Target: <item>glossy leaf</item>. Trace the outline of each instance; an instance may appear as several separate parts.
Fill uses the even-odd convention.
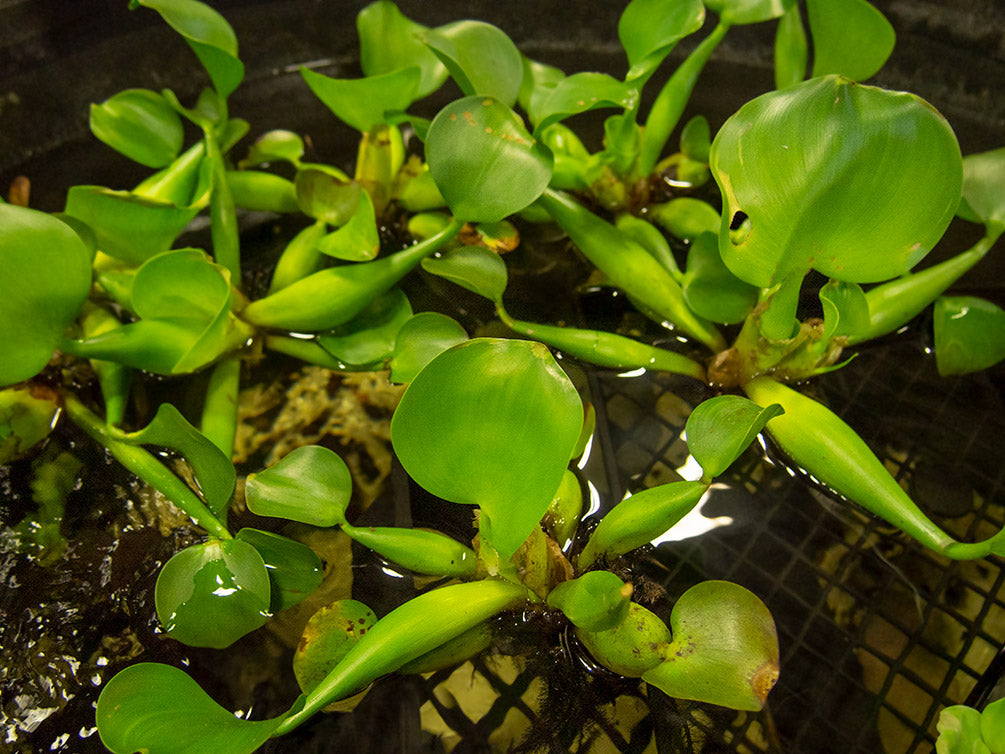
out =
[[[1005,226],[1005,147],[963,157],[963,200],[960,209],[960,216],[973,221],[1000,228]]]
[[[500,301],[509,280],[506,265],[498,254],[482,246],[462,246],[450,250],[438,257],[426,258],[422,263],[423,269],[432,274],[442,277],[494,302]]]
[[[503,559],[511,556],[539,522],[559,485],[581,428],[583,410],[575,388],[544,346],[525,341],[486,339],[469,340],[444,352],[428,363],[413,379],[392,418],[391,432],[394,449],[409,475],[425,489],[449,501],[478,505],[493,527],[492,544]]]
[[[618,35],[627,56],[630,68],[625,78],[626,82],[647,77],[655,70],[681,39],[701,28],[706,14],[701,0],[685,0],[681,2],[670,2],[666,0],[632,0],[623,11],[618,24]]]
[[[350,599],[342,599],[320,608],[307,622],[293,658],[293,670],[301,690],[305,693],[311,692],[335,667],[349,651],[377,622],[377,616],[364,603]]]
[[[665,661],[643,674],[642,679],[675,698],[691,699],[741,710],[755,711],[762,708],[769,692],[777,680],[779,671],[779,650],[776,628],[770,612],[757,596],[739,585],[723,581],[704,581],[689,589],[676,602],[670,615],[670,628],[674,638],[664,654]]]
[[[743,25],[761,22],[780,17],[791,7],[795,0],[705,0],[706,7],[719,15],[722,22],[731,25]]]
[[[824,325],[823,338],[828,339],[839,336],[847,336],[866,330],[870,325],[870,315],[869,302],[859,284],[831,280],[823,286],[819,293],[824,315]]]
[[[535,109],[530,114],[535,126],[535,133],[539,133],[550,125],[577,114],[601,108],[617,108],[631,110],[638,106],[639,90],[606,74],[585,72],[575,74],[564,79],[557,83],[547,96],[537,103]]]
[[[249,149],[247,157],[239,163],[238,167],[242,169],[256,167],[279,161],[288,162],[294,165],[298,165],[305,151],[305,145],[303,139],[295,133],[284,130],[272,130],[257,138]]]
[[[941,297],[935,304],[934,329],[936,360],[939,373],[944,376],[978,371],[992,366],[1005,358],[1005,310],[988,301],[976,297]]]
[[[806,76],[808,57],[808,41],[798,4],[794,3],[779,20],[774,43],[775,89],[782,89],[802,82]]]
[[[816,77],[830,74],[840,74],[856,81],[864,81],[880,70],[893,50],[895,42],[895,30],[881,12],[866,0],[807,0],[806,4],[808,20],[813,42],[813,61],[812,76]]]
[[[722,473],[739,457],[769,420],[784,413],[779,405],[773,404],[763,408],[752,401],[740,396],[722,395],[702,402],[693,410],[686,423],[687,442],[690,452],[702,467],[704,479],[710,480]]]
[[[671,639],[671,633],[667,626],[655,613],[636,603],[630,603],[627,617],[612,628],[594,631],[577,628],[576,635],[598,662],[613,672],[629,678],[643,677],[646,672],[660,664]]]
[[[326,76],[301,66],[300,71],[303,78],[315,95],[341,120],[357,130],[366,133],[376,126],[389,122],[388,116],[405,111],[418,96],[421,74],[417,67],[411,66],[383,74],[357,79],[338,79]]]
[[[488,97],[466,97],[445,107],[432,122],[426,140],[426,154],[432,176],[454,215],[463,221],[496,222],[526,207],[537,198],[546,187],[551,174],[552,156],[526,130],[520,118],[502,102]]]
[[[523,76],[523,62],[521,54],[507,35],[495,26],[479,21],[466,20],[452,23],[427,32],[424,40],[447,68],[450,74],[465,95],[491,97],[510,107],[516,102]]]
[[[129,89],[114,95],[100,104],[92,104],[90,110],[90,129],[97,138],[120,153],[139,163],[152,168],[161,168],[172,162],[178,155],[183,144],[184,130],[180,116],[159,93],[145,89]]]
[[[199,211],[199,207],[185,207],[145,198],[125,191],[115,191],[101,186],[72,186],[67,193],[65,212],[88,225],[95,233],[99,249],[108,255],[136,265],[169,248],[177,237]]]
[[[433,358],[449,348],[467,340],[467,334],[457,322],[448,316],[433,312],[423,312],[415,315],[401,326],[396,339],[391,364],[390,380],[396,383],[407,383],[412,381],[417,373]]]
[[[720,257],[717,235],[706,231],[695,239],[688,250],[687,269],[682,281],[682,290],[688,306],[697,314],[711,321],[724,324],[740,323],[753,309],[758,299],[759,290],[736,277],[725,265]]]
[[[391,356],[400,329],[412,316],[412,309],[406,296],[400,289],[395,288],[376,299],[362,312],[347,323],[318,336],[318,342],[328,353],[348,365],[364,365],[379,362]]]
[[[236,538],[251,545],[263,559],[270,582],[270,612],[276,613],[296,605],[317,590],[321,583],[324,573],[322,561],[310,547],[295,540],[274,533],[251,528],[243,528],[236,534]]]
[[[342,171],[327,166],[311,164],[298,171],[295,180],[297,197],[301,210],[308,216],[337,227],[346,223],[356,210],[362,190],[358,183],[350,180]]]
[[[78,314],[86,299],[91,285],[91,255],[76,233],[66,224],[44,213],[3,202],[0,206],[0,257],[3,273],[0,277],[0,359],[0,386],[28,379],[40,371],[50,359],[65,330]]]
[[[396,527],[354,527],[343,523],[343,530],[355,541],[394,563],[414,572],[431,576],[470,579],[475,577],[477,569],[477,559],[474,551],[451,537],[437,531]]]
[[[131,0],[135,3],[158,11],[167,23],[185,39],[207,71],[219,96],[225,99],[237,88],[244,76],[244,66],[238,58],[238,46],[236,36],[227,21],[211,7],[196,0]]]
[[[224,454],[208,439],[191,425],[173,404],[164,403],[159,406],[154,417],[147,426],[138,431],[116,435],[120,440],[132,445],[146,444],[155,445],[177,451],[191,464],[200,489],[210,509],[214,514],[219,515],[225,510],[233,493],[236,477],[235,469],[229,458]]]
[[[245,488],[246,500],[250,510],[259,515],[285,518],[321,527],[333,526],[345,521],[345,512],[350,500],[352,483],[351,476],[344,462],[336,453],[321,446],[308,445],[293,450],[277,463],[262,471],[248,475]]]
[[[385,74],[410,66],[418,66],[421,72],[420,82],[416,91],[417,97],[424,97],[438,89],[448,76],[446,68],[422,40],[428,29],[404,16],[394,3],[387,0],[369,3],[357,16],[356,23],[360,41],[360,64],[365,76],[375,76]]]
[[[349,261],[369,261],[376,257],[380,249],[380,241],[373,202],[366,191],[359,191],[356,208],[343,226],[317,240],[316,248],[328,256]]]
[[[158,663],[139,663],[119,672],[106,684],[99,697],[95,716],[101,741],[113,754],[132,754],[138,750],[154,754],[251,754],[267,741],[283,718],[255,721],[241,719],[215,702],[187,673],[175,667]]]
[[[629,611],[632,586],[626,583],[609,571],[598,570],[586,573],[578,578],[563,582],[555,587],[549,594],[547,600],[548,606],[562,611],[575,626],[590,631],[600,631],[612,628],[625,620]]]
[[[962,182],[962,162],[953,130],[933,108],[914,95],[858,85],[842,77],[829,76],[763,95],[747,103],[722,126],[712,145],[711,168],[723,194],[724,208],[719,240],[722,259],[736,276],[758,287],[771,287],[791,274],[813,268],[834,279],[855,282],[875,282],[898,276],[913,267],[940,238],[956,210]],[[730,231],[742,227],[741,235]]]
[[[1005,740],[1005,701],[1000,698],[987,704],[981,713],[981,733],[984,740],[994,752],[994,746],[1000,746]]]
[[[264,561],[252,545],[240,540],[213,540],[178,551],[163,567],[156,582],[155,597],[157,613],[167,635],[189,646],[223,648],[266,623],[270,603],[270,584]]]
[[[657,486],[634,494],[617,504],[600,522],[591,535],[577,562],[578,568],[582,570],[590,566],[600,557],[614,559],[651,542],[669,530],[698,504],[708,485],[702,482],[681,481]]]

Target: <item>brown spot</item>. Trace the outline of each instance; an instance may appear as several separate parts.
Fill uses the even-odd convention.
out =
[[[756,670],[751,678],[750,684],[755,694],[763,706],[767,696],[779,678],[779,667],[777,663],[773,662],[769,662],[764,664]]]
[[[30,180],[25,176],[21,175],[14,178],[11,183],[8,194],[8,201],[15,206],[25,207],[29,207],[30,189]]]
[[[492,104],[492,100],[488,98],[487,98],[482,101],[482,106],[486,107],[490,106]]]
[[[449,117],[449,118],[451,121],[455,121],[457,120],[457,116],[456,113],[451,113]]]
[[[485,133],[489,134],[493,133],[493,129],[492,128],[487,126],[486,128],[485,126]]]

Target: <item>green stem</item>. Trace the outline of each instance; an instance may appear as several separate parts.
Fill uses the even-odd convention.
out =
[[[192,194],[198,180],[199,167],[205,152],[205,142],[199,141],[184,152],[167,167],[150,176],[135,187],[132,193],[151,199],[170,202],[180,207],[189,206],[193,199]]]
[[[211,535],[221,539],[233,538],[224,523],[215,516],[193,490],[149,452],[140,447],[126,443],[115,436],[115,432],[71,394],[64,394],[64,406],[70,419],[94,440],[108,449],[111,453],[126,469],[162,493]]]
[[[219,362],[212,370],[207,388],[201,419],[201,432],[221,450],[229,460],[233,455],[238,419],[239,388],[241,365],[241,359],[235,355],[230,355]]]
[[[661,90],[647,118],[643,131],[637,170],[638,175],[644,177],[651,174],[670,136],[677,124],[689,100],[701,72],[730,27],[728,23],[720,21],[714,30],[697,46],[677,69]]]
[[[903,326],[919,314],[951,285],[981,260],[1004,231],[1005,227],[991,229],[970,249],[952,258],[916,273],[910,274],[875,287],[866,293],[866,299],[869,305],[870,323],[866,330],[848,335],[848,344],[853,345],[890,333]]]
[[[464,223],[454,218],[447,226],[433,236],[404,250],[374,261],[339,265],[319,271],[248,305],[240,314],[243,319],[258,327],[267,327],[302,332],[315,332],[333,328],[350,320],[358,314],[378,296],[386,292],[425,258],[429,256],[457,235]]]
[[[230,271],[233,285],[240,287],[241,279],[240,246],[236,212],[233,196],[227,177],[227,171],[217,137],[208,129],[205,138],[208,159],[210,160],[212,172],[212,186],[210,201],[211,235],[215,261]]]
[[[327,224],[323,219],[316,222],[300,231],[289,243],[282,253],[274,269],[268,293],[272,294],[298,281],[319,270],[324,262],[325,256],[316,246],[327,230]]]

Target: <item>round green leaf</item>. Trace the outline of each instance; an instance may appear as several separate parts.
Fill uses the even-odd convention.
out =
[[[407,473],[431,493],[453,502],[479,505],[491,523],[492,543],[503,559],[512,555],[540,521],[560,483],[581,429],[583,410],[577,391],[544,345],[525,341],[477,338],[451,348],[430,361],[412,380],[391,420],[392,445]]]
[[[358,641],[364,635],[377,623],[377,618],[373,611],[363,603],[352,599],[342,599],[319,609],[307,622],[293,658],[293,670],[301,690],[308,694],[327,676]]]
[[[680,138],[680,147],[682,154],[694,161],[708,163],[711,143],[711,134],[709,122],[704,116],[697,115],[688,120],[682,130]]]
[[[705,6],[720,16],[722,21],[731,25],[743,25],[762,22],[782,16],[796,0],[704,0]]]
[[[183,144],[184,130],[180,116],[161,94],[147,89],[130,89],[118,93],[100,104],[92,104],[90,110],[90,129],[98,139],[122,154],[139,163],[152,168],[165,167],[177,157]]]
[[[90,253],[77,234],[66,224],[44,213],[3,202],[0,206],[0,256],[3,272],[0,279],[0,385],[6,385],[30,378],[43,368],[49,360],[63,333],[79,312],[89,292],[91,281]]]
[[[172,666],[156,663],[140,663],[129,667],[114,676],[106,685],[98,699],[95,718],[101,741],[113,754],[130,754],[140,751],[156,754],[251,754],[267,741],[282,721],[282,716],[268,720],[252,721],[241,719],[218,704],[185,672]]]
[[[351,496],[351,475],[343,460],[331,450],[318,446],[303,446],[292,451],[276,464],[260,472],[248,475],[245,490],[248,508],[258,515],[279,517],[323,527],[331,526],[345,521],[345,512]]]
[[[963,157],[963,197],[965,201],[961,205],[961,215],[967,219],[987,225],[1001,227],[1005,226],[1005,147],[994,150]],[[964,207],[974,214],[967,217]]]
[[[252,545],[264,561],[270,583],[270,612],[277,613],[299,603],[320,587],[323,576],[323,565],[321,560],[311,548],[299,542],[277,534],[252,528],[242,528],[235,537]]]
[[[510,107],[516,102],[523,76],[523,59],[515,45],[505,33],[493,25],[480,21],[464,20],[448,24],[426,33],[425,38],[426,43],[443,63],[465,95],[492,97]]]
[[[762,708],[769,692],[777,680],[779,668],[779,651],[776,627],[769,611],[757,596],[741,586],[726,581],[704,581],[689,589],[674,605],[669,619],[673,639],[664,654],[665,661],[643,674],[643,680],[659,688],[671,697],[696,700],[742,710],[756,711]]]
[[[701,466],[706,479],[712,479],[725,471],[740,455],[770,419],[785,412],[775,403],[763,409],[751,400],[739,396],[723,395],[704,401],[693,410],[686,423],[688,449]]]
[[[6,464],[11,460],[28,451],[50,434],[60,411],[60,406],[57,401],[58,397],[55,392],[45,392],[24,387],[0,389],[0,465]]]
[[[424,259],[421,264],[426,271],[449,280],[465,288],[494,302],[499,301],[504,293],[508,280],[506,264],[498,254],[485,247],[472,245],[459,247],[449,250],[441,256]]]
[[[440,353],[451,347],[467,340],[467,332],[453,319],[437,312],[423,312],[414,316],[402,325],[398,332],[392,357],[390,379],[396,383],[410,383],[422,367]]]
[[[980,728],[982,738],[989,747],[1000,746],[1005,740],[1005,699],[1000,698],[986,705],[981,713]]]
[[[344,325],[319,335],[318,342],[327,352],[345,364],[359,366],[381,361],[392,355],[399,330],[412,316],[412,309],[406,296],[400,289],[395,288],[376,299],[362,312]]]
[[[158,616],[168,635],[190,646],[223,648],[265,624],[270,604],[270,582],[263,559],[251,545],[243,540],[215,540],[189,547],[175,554],[164,566],[158,576],[155,591],[155,600]]]
[[[892,26],[882,13],[866,0],[807,0],[807,12],[813,43],[813,77],[831,74],[839,74],[857,81],[864,81],[879,71],[894,49],[895,33]]]
[[[757,97],[728,119],[713,141],[710,166],[725,199],[719,241],[723,261],[736,276],[763,289],[775,285],[790,275],[813,268],[834,279],[855,282],[874,282],[896,277],[910,270],[940,238],[959,204],[963,165],[954,132],[938,112],[915,95],[860,85],[842,77],[827,76]]]
[[[629,611],[632,588],[612,572],[601,570],[596,570],[584,574],[578,578],[562,582],[549,593],[547,600],[548,606],[561,610],[576,627],[591,631],[602,631],[613,628],[625,620]]]
[[[528,206],[545,190],[551,175],[552,161],[551,154],[528,133],[521,120],[508,106],[490,97],[467,97],[452,103],[440,111],[430,126],[426,141],[426,153],[431,175],[456,218],[471,222],[496,222]]]
[[[365,75],[372,76],[389,73],[410,66],[418,66],[421,72],[420,82],[416,93],[417,97],[424,97],[439,88],[448,76],[446,68],[424,42],[423,38],[428,29],[404,16],[395,4],[389,0],[378,0],[369,4],[357,14],[356,22],[360,43],[360,65]]]
[[[720,213],[705,201],[691,197],[677,197],[664,203],[655,205],[650,208],[650,215],[654,221],[676,237],[690,241],[705,232],[717,232],[721,221]]]
[[[934,331],[937,368],[941,375],[963,374],[988,368],[1005,358],[1005,311],[991,302],[975,297],[944,297],[937,300],[934,312]]]
[[[297,165],[304,154],[305,148],[304,141],[298,134],[284,130],[274,130],[261,135],[249,149],[247,157],[238,164],[239,169],[251,168],[278,161],[284,161]]]
[[[300,71],[303,78],[315,95],[341,120],[357,130],[366,133],[374,127],[388,122],[388,114],[399,113],[407,109],[418,96],[421,73],[417,67],[411,66],[386,73],[359,79],[334,79],[301,66]]]
[[[222,308],[228,304],[231,296],[229,282],[219,266],[211,262],[203,252],[195,249],[180,249],[159,254],[147,261],[138,271],[133,281],[131,309],[141,318],[161,319],[186,318],[209,320],[216,317]]]

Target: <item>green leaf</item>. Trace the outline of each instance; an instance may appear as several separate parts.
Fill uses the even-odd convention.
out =
[[[756,97],[728,119],[713,141],[710,166],[723,194],[724,206],[719,242],[722,259],[737,277],[765,289],[812,267],[830,278],[852,282],[876,282],[901,275],[913,267],[939,239],[956,211],[962,183],[962,162],[954,133],[939,113],[915,95],[860,85],[841,77],[829,76]],[[742,234],[732,234],[730,228],[742,228]]]
[[[555,85],[546,98],[542,98],[530,114],[532,120],[535,124],[535,134],[539,134],[542,130],[555,123],[577,114],[601,108],[617,108],[631,110],[638,106],[639,93],[637,88],[616,79],[606,74],[585,72],[575,74],[564,79]]]
[[[618,230],[642,247],[667,270],[678,283],[682,280],[683,274],[680,270],[673,252],[667,240],[661,231],[648,221],[630,214],[625,213],[617,217],[615,224]],[[715,228],[718,222],[718,214],[715,213]],[[679,199],[674,201],[698,201],[687,199]],[[654,215],[655,208],[651,208],[650,217]]]
[[[717,323],[732,324],[741,322],[752,311],[758,300],[759,290],[736,277],[725,265],[720,257],[717,235],[706,231],[694,240],[688,252],[686,272],[682,280],[683,295],[689,307],[698,315]]]
[[[510,107],[516,102],[523,76],[523,61],[520,53],[510,38],[501,30],[490,24],[478,21],[467,20],[451,23],[428,32],[424,35],[426,43],[443,63],[465,95],[491,97]]]
[[[200,489],[210,509],[215,515],[219,515],[226,509],[234,490],[236,474],[232,461],[207,438],[192,426],[172,404],[164,403],[159,406],[156,414],[147,426],[137,432],[123,433],[113,430],[117,439],[131,445],[151,444],[177,451],[191,464]]]
[[[578,578],[562,582],[551,591],[547,598],[548,606],[562,611],[575,626],[590,631],[601,631],[613,628],[624,620],[628,615],[632,590],[631,586],[609,571],[598,570],[586,573]]]
[[[189,646],[223,648],[266,623],[270,603],[270,584],[264,561],[252,545],[240,540],[213,540],[178,551],[163,567],[156,582],[155,597],[157,613],[167,635]]]
[[[509,280],[506,265],[499,254],[483,246],[472,245],[458,247],[447,251],[442,256],[427,258],[421,262],[423,269],[430,273],[451,281],[494,302],[500,301]]]
[[[352,483],[350,473],[343,460],[332,451],[324,447],[311,445],[295,449],[274,465],[260,472],[248,475],[245,489],[248,508],[258,515],[284,518],[321,527],[328,527],[345,521],[345,512],[350,500]]]
[[[489,97],[467,97],[445,106],[431,123],[426,142],[426,155],[434,181],[456,217],[468,222],[496,222],[528,206],[544,191],[551,175],[552,161],[551,154],[528,133],[519,117],[505,104]]]
[[[4,465],[13,459],[27,452],[50,434],[60,413],[60,406],[57,402],[57,394],[26,387],[0,389],[0,465]]]
[[[305,145],[303,139],[295,133],[284,130],[272,130],[259,137],[249,149],[247,157],[237,164],[240,169],[252,168],[279,161],[289,162],[295,166],[299,164],[305,150]]]
[[[690,452],[702,467],[704,479],[710,480],[724,472],[743,452],[770,419],[785,413],[779,405],[773,404],[764,408],[741,396],[723,395],[702,402],[693,410],[686,423],[687,444]]]
[[[315,248],[329,256],[349,261],[369,261],[376,257],[380,248],[380,242],[374,206],[369,194],[365,191],[359,191],[356,209],[342,227],[320,238],[317,242]]]
[[[424,97],[439,88],[448,76],[447,69],[423,41],[427,28],[405,17],[392,1],[380,0],[367,5],[357,16],[356,21],[360,42],[360,65],[365,75],[370,76],[385,74],[410,66],[418,66],[421,72],[420,82],[416,92],[417,97]]]
[[[102,743],[115,754],[132,754],[138,750],[152,754],[251,754],[267,741],[281,721],[282,717],[258,721],[243,720],[219,705],[185,672],[172,666],[156,663],[139,663],[119,672],[108,682],[97,700],[96,721]]]
[[[405,111],[418,97],[421,72],[417,67],[412,66],[360,79],[334,79],[301,66],[300,71],[303,78],[315,95],[341,120],[357,130],[366,133],[376,126],[389,122],[389,115]]]
[[[237,88],[244,76],[244,66],[238,58],[238,46],[236,36],[228,23],[219,13],[209,6],[196,0],[134,0],[138,4],[158,11],[166,22],[185,39],[197,56],[209,75],[215,89],[221,98],[226,99]]]
[[[776,628],[770,612],[757,596],[739,585],[723,581],[704,581],[687,590],[674,605],[669,619],[673,639],[664,654],[665,661],[643,674],[642,679],[675,698],[691,699],[741,710],[755,711],[762,708],[769,692],[778,678],[779,652]]]
[[[982,223],[987,226],[1005,227],[1005,169],[1005,147],[963,157],[963,200],[960,207],[960,216],[972,221]],[[970,211],[969,217],[966,210]]]
[[[350,599],[342,599],[318,609],[307,622],[293,658],[293,670],[302,691],[309,694],[328,675],[349,651],[377,622],[377,616],[364,603]]]
[[[698,115],[688,120],[682,130],[680,138],[680,147],[682,154],[694,161],[705,163],[709,162],[709,154],[711,143],[711,136],[709,123],[705,117]]]
[[[274,533],[251,528],[243,528],[237,533],[236,539],[249,543],[260,554],[266,567],[270,583],[270,612],[277,613],[299,603],[320,587],[324,573],[322,561],[310,547],[292,539]]]
[[[652,73],[673,49],[680,40],[701,28],[705,17],[705,10],[701,0],[632,0],[623,11],[618,24],[618,35],[627,56],[630,68],[624,80],[644,79]]]
[[[351,180],[341,171],[333,167],[312,164],[303,166],[297,173],[295,180],[297,199],[301,209],[308,216],[337,227],[346,223],[356,211],[362,190],[359,184]]]
[[[858,284],[831,280],[820,289],[819,296],[823,308],[824,318],[824,327],[823,338],[826,340],[834,337],[852,335],[870,328],[870,313],[869,304],[865,294]]]
[[[782,16],[793,4],[796,0],[705,0],[706,7],[720,16],[721,21],[730,25],[743,25],[762,22]]]
[[[583,409],[575,388],[543,345],[526,341],[482,339],[468,341],[445,351],[428,363],[411,381],[391,421],[392,444],[407,473],[425,489],[449,501],[477,505],[492,524],[492,544],[502,558],[509,558],[538,524],[561,481],[582,424]]]
[[[691,197],[677,197],[666,202],[652,206],[649,213],[654,221],[673,235],[683,240],[692,240],[706,232],[717,232],[721,221],[720,213],[705,201]]]
[[[98,139],[122,154],[139,163],[152,168],[161,168],[172,162],[178,155],[183,144],[184,130],[181,118],[171,105],[159,93],[146,89],[130,89],[118,93],[100,104],[92,104],[90,110],[90,129]]]
[[[816,77],[830,74],[840,74],[856,81],[864,81],[880,70],[893,50],[895,42],[894,28],[878,9],[865,0],[807,0],[806,7],[813,44],[813,61],[812,76]]]
[[[982,739],[981,730],[981,713],[974,708],[963,705],[954,705],[943,709],[940,713],[937,725],[939,736],[936,742],[936,754],[991,754]]]
[[[944,376],[978,371],[992,366],[1005,358],[1005,310],[988,301],[976,297],[963,296],[959,297],[943,297],[937,300],[935,305],[934,328],[936,359],[939,373]]]
[[[398,527],[376,527],[370,526],[354,527],[343,523],[343,531],[355,541],[390,561],[414,572],[430,576],[473,579],[477,572],[477,557],[474,551],[446,534],[433,530]]]
[[[417,373],[433,358],[449,348],[467,340],[467,335],[463,327],[450,317],[434,312],[425,312],[415,315],[401,326],[396,339],[391,363],[390,380],[396,383],[407,383],[412,381]]]
[[[78,314],[86,299],[91,285],[91,255],[76,233],[66,224],[44,213],[3,202],[0,206],[0,256],[3,272],[0,279],[0,385],[6,385],[31,378],[47,364],[66,329]]]
[[[363,312],[345,324],[318,336],[318,343],[335,358],[349,365],[364,365],[380,362],[392,355],[399,330],[412,316],[412,309],[406,295],[397,287],[375,299]]]
[[[540,106],[550,95],[556,86],[566,78],[566,74],[559,68],[538,62],[523,55],[522,59],[524,72],[518,96],[518,103],[523,110],[532,116],[530,120],[534,121],[533,113],[537,112]]]
[[[95,233],[99,249],[107,255],[138,265],[155,255],[170,248],[174,241],[199,211],[198,207],[181,207],[171,203],[148,199],[126,191],[117,191],[98,186],[72,186],[67,193],[65,212],[88,225]]]
[[[299,211],[299,204],[297,200],[295,187],[292,181],[272,173],[254,170],[226,170],[225,179],[235,207],[252,211],[282,213],[293,213]]]
[[[774,47],[775,89],[782,89],[802,82],[806,76],[808,56],[808,43],[798,4],[794,3],[780,19],[776,31]]]
[[[1001,698],[988,704],[981,713],[980,729],[982,737],[995,754],[1000,751],[1005,738],[1005,701]]]

